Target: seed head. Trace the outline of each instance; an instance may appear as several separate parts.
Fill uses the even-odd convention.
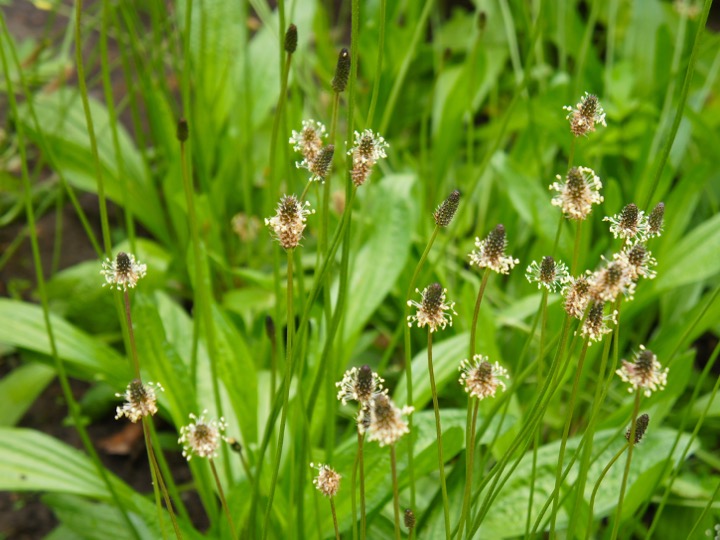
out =
[[[611,332],[611,328],[605,323],[610,322],[616,323],[616,311],[607,316],[604,315],[604,303],[599,301],[593,301],[589,306],[587,315],[580,331],[582,336],[589,339],[589,345],[592,345],[592,342],[598,342],[602,340],[604,335]]]
[[[595,299],[602,302],[613,302],[621,293],[632,300],[636,285],[632,278],[632,272],[623,258],[616,258],[612,261],[606,261],[603,256],[603,261],[607,262],[604,267],[591,274],[589,278],[590,286],[590,296]]]
[[[157,413],[157,391],[164,391],[163,387],[158,383],[151,383],[143,384],[140,380],[134,379],[127,387],[124,393],[116,393],[115,396],[125,398],[125,403],[121,406],[117,407],[115,419],[119,419],[124,416],[134,423],[146,416],[151,416]]]
[[[458,190],[454,190],[437,208],[433,215],[436,225],[443,227],[447,227],[451,222],[458,208],[461,194]]]
[[[649,238],[661,236],[662,232],[665,209],[664,203],[660,201],[651,212],[648,219],[647,236]]]
[[[498,273],[507,274],[520,261],[510,256],[505,256],[505,250],[507,246],[506,232],[503,224],[498,224],[483,241],[476,237],[475,242],[476,250],[472,251],[469,256],[471,265],[476,265],[480,268],[489,268]]]
[[[324,183],[325,179],[329,172],[331,166],[335,148],[334,145],[327,145],[321,149],[313,161],[309,161],[306,159],[296,164],[296,167],[300,168],[304,168],[310,171],[311,173],[310,181],[316,181]]]
[[[487,397],[494,397],[498,387],[501,387],[504,392],[506,385],[502,378],[508,378],[508,371],[497,362],[493,365],[488,361],[488,357],[480,355],[474,355],[471,361],[466,359],[461,361],[459,368],[461,375],[459,380],[460,384],[464,386],[465,390],[471,397],[475,397],[481,400]]]
[[[311,119],[302,121],[302,128],[300,132],[293,130],[289,141],[293,146],[293,150],[302,153],[304,158],[303,162],[312,163],[314,162],[323,146],[323,141],[327,136],[325,126],[321,123]],[[300,167],[302,162],[296,162],[296,166]]]
[[[584,135],[595,130],[595,125],[600,124],[606,127],[605,117],[605,113],[596,96],[585,92],[585,94],[575,108],[566,105],[562,108],[568,112],[566,119],[570,121],[571,132],[577,137]]]
[[[102,268],[100,272],[105,278],[106,283],[102,286],[108,285],[111,287],[115,286],[119,290],[125,291],[129,288],[134,288],[139,280],[146,275],[147,266],[136,261],[134,255],[121,252],[119,252],[114,261],[108,258],[102,263]]]
[[[566,313],[581,320],[590,299],[589,293],[590,289],[590,284],[588,280],[585,276],[580,276],[576,278],[571,278],[567,285],[563,288],[562,293],[565,299],[564,306]]]
[[[557,181],[550,185],[549,189],[557,191],[558,195],[551,200],[552,205],[560,207],[567,218],[575,220],[584,220],[592,210],[592,205],[601,203],[604,199],[598,191],[603,187],[599,178],[592,169],[585,167],[573,167],[568,172],[563,183],[560,175],[556,175]]]
[[[566,264],[560,261],[556,262],[551,256],[545,256],[539,265],[535,260],[526,268],[526,278],[530,283],[537,282],[539,288],[544,287],[549,291],[554,292],[558,287],[562,287],[571,280]]]
[[[649,414],[642,414],[636,419],[635,428],[634,440],[634,444],[638,444],[642,439],[647,429],[649,422]],[[632,434],[632,424],[628,429],[625,435],[626,440],[630,441],[630,438]]]
[[[404,512],[404,523],[409,532],[413,530],[416,524],[416,520],[414,512],[410,508],[406,508]]]
[[[292,54],[296,51],[297,47],[298,39],[298,32],[297,28],[295,24],[290,24],[286,32],[285,37],[284,46],[285,50],[288,54]]]
[[[325,497],[333,497],[337,494],[340,485],[341,475],[327,465],[310,463],[310,467],[318,471],[318,475],[313,479],[313,483],[319,492],[320,491]]]
[[[335,74],[332,80],[331,85],[334,91],[339,94],[345,91],[349,77],[351,65],[351,61],[349,51],[344,47],[339,54]]]
[[[409,432],[408,423],[401,417],[411,414],[414,409],[407,406],[400,410],[386,394],[382,393],[373,397],[369,409],[370,417],[369,424],[366,429],[368,436],[368,441],[378,441],[379,445],[382,446],[393,444],[403,435]],[[361,423],[359,427],[363,433],[362,424]]]
[[[356,401],[362,405],[367,405],[374,396],[387,391],[383,389],[383,384],[384,380],[367,365],[364,365],[359,368],[354,367],[345,372],[342,380],[336,383],[336,387],[340,389],[336,398],[341,401],[344,406],[349,401]]]
[[[390,145],[378,134],[374,134],[371,130],[367,129],[361,133],[354,131],[354,146],[348,151],[348,155],[352,155],[353,167],[351,171],[351,177],[354,184],[358,187],[365,183],[372,171],[372,168],[379,159],[387,157],[385,150]]]
[[[225,439],[223,433],[227,427],[224,419],[214,420],[206,420],[205,417],[208,411],[204,410],[202,414],[198,417],[193,414],[188,415],[193,422],[180,428],[180,437],[177,442],[183,446],[183,455],[189,462],[194,455],[204,458],[215,458],[221,441]]]
[[[625,206],[619,214],[611,217],[606,217],[602,220],[611,222],[610,230],[615,238],[631,239],[637,236],[644,237],[647,230],[648,221],[643,212],[639,210],[635,204],[632,203]]]
[[[273,235],[284,249],[292,249],[298,246],[302,237],[306,224],[307,216],[314,213],[310,208],[309,202],[302,203],[293,195],[284,195],[278,204],[276,215],[271,218],[266,218],[265,221],[266,226],[270,227]]]
[[[615,259],[627,268],[632,280],[636,281],[641,277],[649,279],[654,279],[658,273],[651,268],[657,266],[657,261],[652,256],[643,243],[638,242],[627,247],[622,251],[613,256]]]
[[[667,376],[669,369],[667,367],[663,369],[655,354],[641,345],[639,353],[636,353],[632,362],[622,360],[622,367],[616,371],[622,381],[631,384],[627,391],[631,393],[639,389],[643,389],[643,393],[647,397],[651,396],[651,392],[664,389],[667,383]]]
[[[415,321],[420,329],[427,325],[431,333],[434,332],[439,328],[444,330],[447,325],[452,326],[452,317],[451,313],[457,315],[454,309],[455,302],[446,303],[446,295],[447,289],[443,289],[439,283],[434,283],[424,289],[421,294],[422,298],[420,303],[413,300],[408,300],[408,306],[417,307],[417,313],[412,316],[408,316],[408,326],[412,326]],[[416,293],[420,293],[419,289],[416,289]]]

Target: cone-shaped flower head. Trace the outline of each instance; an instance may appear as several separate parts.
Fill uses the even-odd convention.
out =
[[[447,227],[451,222],[458,208],[461,194],[459,190],[454,190],[437,208],[433,215],[436,225],[443,227]]]
[[[285,35],[284,48],[288,54],[292,54],[296,51],[297,47],[298,39],[298,32],[296,24],[290,24],[287,30]]]
[[[632,272],[623,258],[616,258],[611,261],[607,261],[603,258],[605,262],[605,266],[593,273],[589,278],[590,286],[590,296],[598,301],[607,302],[613,302],[621,293],[632,300],[636,285],[632,278]]]
[[[570,121],[571,132],[577,137],[584,135],[595,130],[595,125],[600,124],[606,127],[605,117],[605,113],[596,96],[585,92],[585,94],[574,108],[570,106],[564,106],[563,109],[569,112],[565,119]]]
[[[631,239],[637,236],[644,237],[647,230],[648,221],[643,212],[639,210],[635,204],[631,203],[624,207],[620,213],[611,217],[606,217],[602,220],[611,222],[610,230],[615,238],[620,238]]]
[[[348,151],[348,155],[352,155],[353,166],[351,172],[351,177],[354,184],[358,187],[365,183],[371,172],[374,165],[379,159],[387,157],[385,150],[390,145],[378,134],[374,134],[371,130],[367,129],[361,133],[355,131],[354,136],[354,146]]]
[[[663,202],[659,202],[651,212],[648,218],[647,237],[649,238],[661,236],[662,232],[665,210],[665,206]]]
[[[362,431],[366,431],[368,435],[368,441],[376,441],[382,446],[394,444],[400,437],[409,432],[408,424],[402,417],[412,413],[414,409],[407,406],[402,409],[398,408],[385,393],[374,396],[370,406],[370,418],[369,425]],[[362,423],[358,426],[362,429]]]
[[[657,265],[657,261],[653,258],[651,253],[643,243],[639,242],[627,247],[619,253],[613,256],[615,259],[627,268],[631,279],[636,282],[640,277],[648,279],[654,279],[658,273],[652,269]]]
[[[309,202],[302,203],[293,195],[284,195],[278,204],[276,215],[271,218],[266,218],[265,221],[266,226],[270,227],[272,233],[284,249],[292,249],[298,246],[302,237],[306,224],[307,216],[315,212],[309,208]]]
[[[590,284],[585,276],[580,276],[571,279],[563,289],[562,293],[564,297],[564,308],[566,313],[581,320],[590,299],[589,290],[590,292]]]
[[[511,269],[520,261],[504,254],[507,244],[505,227],[501,224],[498,224],[483,241],[476,237],[475,242],[476,250],[472,251],[469,256],[471,265],[475,265],[481,268],[489,268],[497,273],[508,274]]]
[[[345,91],[349,79],[351,64],[350,52],[344,47],[339,54],[334,76],[331,82],[331,85],[334,91],[339,94]]]
[[[639,389],[643,389],[643,393],[647,397],[651,396],[652,392],[664,389],[667,383],[667,375],[670,368],[662,368],[655,354],[641,345],[640,350],[635,356],[632,362],[622,360],[622,367],[616,371],[622,381],[631,384],[627,391],[631,393]]]
[[[415,515],[412,509],[408,508],[404,512],[404,523],[406,528],[410,531],[414,529],[416,524],[416,520]]]
[[[102,264],[102,268],[100,272],[104,277],[106,282],[103,286],[115,287],[119,290],[125,291],[129,288],[134,288],[139,280],[146,275],[147,266],[136,261],[134,255],[122,252],[119,252],[114,260],[107,258]]]
[[[545,287],[548,291],[555,292],[558,287],[562,288],[567,283],[571,280],[567,267],[563,262],[554,260],[553,257],[545,256],[539,265],[535,260],[526,268],[526,278],[530,283],[537,282],[538,288]]]
[[[314,162],[323,146],[323,141],[327,136],[325,125],[317,121],[311,119],[302,121],[302,128],[300,132],[293,130],[289,142],[293,145],[293,149],[303,155],[304,161],[310,163]],[[298,162],[295,166],[300,166]]]
[[[315,181],[324,183],[325,179],[330,171],[335,148],[334,145],[327,145],[320,150],[313,161],[309,161],[306,159],[296,164],[296,167],[308,169],[311,173],[310,182]]]
[[[638,444],[642,439],[646,431],[649,424],[649,414],[642,414],[636,419],[634,440],[634,444]],[[629,442],[632,435],[632,424],[626,432],[625,437]]]
[[[465,390],[471,397],[475,397],[481,400],[487,397],[494,397],[498,387],[502,388],[503,392],[506,388],[506,385],[502,378],[508,378],[508,371],[497,362],[492,364],[488,361],[488,357],[480,355],[474,355],[471,361],[466,359],[461,361],[459,369],[462,372],[459,380],[460,384],[464,386]]]
[[[125,399],[125,403],[121,406],[117,407],[115,419],[119,419],[124,416],[134,423],[146,416],[151,416],[157,413],[157,392],[165,390],[160,384],[151,382],[144,384],[139,380],[135,378],[127,387],[124,393],[115,393],[116,397],[121,397]]]
[[[602,340],[604,335],[611,332],[611,329],[606,322],[616,322],[616,311],[607,316],[604,315],[604,303],[599,301],[593,301],[589,306],[587,315],[580,331],[582,336],[588,338],[590,346],[594,342],[598,342]]]
[[[339,389],[337,397],[344,406],[349,401],[356,401],[362,405],[368,405],[371,400],[374,396],[384,392],[383,385],[384,380],[367,365],[364,365],[359,368],[354,367],[346,371],[342,380],[335,384]]]
[[[552,205],[560,207],[567,218],[575,220],[584,220],[592,210],[592,205],[603,202],[603,198],[598,191],[603,187],[601,181],[592,169],[585,167],[573,167],[568,172],[563,182],[560,175],[556,175],[557,181],[550,185],[550,189],[559,192],[551,201]]]
[[[313,483],[318,491],[326,497],[334,497],[338,492],[340,485],[341,475],[327,465],[310,463],[310,467],[318,471],[317,476],[313,479]]]
[[[205,416],[208,412],[203,410],[203,413],[198,417],[193,414],[188,415],[193,422],[185,426],[181,426],[180,431],[181,435],[177,442],[183,446],[183,455],[189,461],[195,455],[204,458],[215,458],[220,444],[225,438],[223,434],[226,428],[225,420],[221,418],[218,420],[206,420]]]
[[[454,310],[455,302],[446,303],[446,295],[447,289],[443,289],[439,283],[433,283],[424,289],[421,294],[422,298],[421,303],[410,299],[407,303],[409,306],[418,308],[416,314],[408,317],[408,326],[412,326],[416,321],[419,328],[427,326],[432,333],[440,329],[444,329],[447,325],[452,326],[452,314],[458,315]],[[421,292],[417,288],[416,293]]]

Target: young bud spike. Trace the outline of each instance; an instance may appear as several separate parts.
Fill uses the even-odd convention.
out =
[[[408,531],[412,531],[416,524],[416,520],[414,512],[408,507],[404,512],[404,523]]]
[[[286,32],[284,46],[285,50],[288,54],[292,54],[296,51],[297,47],[298,37],[298,33],[297,28],[295,24],[290,24]]]
[[[634,444],[638,444],[642,439],[647,429],[649,422],[649,418],[648,414],[642,414],[637,418],[635,428]],[[631,436],[632,426],[626,431],[625,437],[629,442]]]
[[[189,132],[188,121],[184,118],[180,118],[178,122],[176,135],[178,140],[182,143],[188,140]]]
[[[335,73],[331,83],[333,89],[337,94],[344,92],[348,82],[350,71],[351,63],[349,51],[345,47],[340,51]]]
[[[436,225],[443,227],[447,227],[451,222],[458,208],[461,194],[458,190],[454,190],[448,197],[446,200],[441,203],[433,214]]]

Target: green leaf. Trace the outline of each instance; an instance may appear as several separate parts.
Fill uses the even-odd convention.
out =
[[[19,366],[0,380],[0,409],[3,413],[0,417],[0,426],[12,426],[16,424],[53,379],[56,372],[51,368],[42,364],[31,363]]]

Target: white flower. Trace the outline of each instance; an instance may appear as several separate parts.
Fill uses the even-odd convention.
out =
[[[416,314],[408,317],[408,326],[412,326],[413,322],[417,322],[417,326],[421,328],[425,326],[429,327],[430,332],[435,332],[439,328],[444,330],[447,325],[452,326],[452,314],[458,315],[454,310],[455,301],[446,305],[446,295],[447,289],[443,289],[440,284],[434,283],[423,290],[421,294],[423,299],[420,303],[413,300],[409,300],[406,305],[417,308]],[[417,288],[416,293],[421,292]]]
[[[152,383],[142,384],[141,380],[136,379],[129,383],[124,393],[115,393],[116,397],[124,397],[125,403],[121,406],[117,407],[115,419],[119,419],[124,416],[134,423],[146,416],[151,416],[157,413],[157,391],[164,391],[163,387],[158,383]]]
[[[313,483],[319,492],[320,491],[325,497],[333,497],[336,495],[340,485],[341,475],[327,465],[323,464],[316,464],[310,463],[310,467],[318,471],[318,475],[313,479]]]
[[[560,193],[551,200],[552,205],[560,207],[567,218],[575,220],[584,220],[591,212],[593,204],[600,204],[604,200],[598,191],[603,187],[599,178],[592,169],[585,167],[573,167],[568,172],[563,183],[561,175],[556,175],[557,181],[550,185],[549,188]]]
[[[630,384],[628,392],[633,392],[639,389],[643,389],[643,393],[647,397],[651,396],[652,392],[664,389],[667,383],[668,367],[663,369],[655,354],[641,345],[640,350],[635,356],[632,362],[622,360],[622,367],[615,371],[623,381]]]
[[[183,455],[189,462],[194,454],[203,458],[212,458],[217,457],[217,451],[221,442],[225,438],[223,434],[227,426],[225,421],[222,417],[218,420],[206,420],[205,416],[207,412],[206,410],[198,417],[193,414],[188,415],[193,422],[180,428],[180,437],[177,442],[183,446]]]
[[[510,256],[505,256],[505,250],[507,246],[505,227],[501,224],[495,227],[484,240],[475,239],[475,245],[477,249],[473,251],[469,254],[471,265],[475,265],[481,268],[489,268],[498,273],[507,274],[520,261]]]
[[[106,283],[102,285],[115,286],[118,290],[122,290],[126,291],[128,287],[133,289],[140,278],[145,277],[147,268],[146,265],[136,262],[134,255],[121,252],[119,252],[114,261],[108,258],[102,264],[102,268],[100,272],[105,278]]]
[[[352,155],[353,167],[351,171],[351,177],[355,185],[359,186],[365,183],[371,172],[374,165],[379,159],[387,157],[385,150],[389,147],[388,143],[378,134],[374,134],[371,130],[367,129],[361,133],[355,131],[354,134],[355,139],[353,147],[348,151],[348,155]]]
[[[410,414],[414,411],[414,407],[406,407],[399,409],[386,394],[380,394],[374,397],[369,408],[369,423],[366,428],[363,422],[359,422],[359,428],[361,433],[366,431],[368,435],[368,441],[378,441],[380,446],[390,445],[395,443],[401,437],[410,431],[407,423],[402,417]],[[365,414],[361,410],[360,415]]]
[[[465,390],[470,396],[475,397],[481,400],[487,397],[494,397],[498,387],[506,391],[506,384],[501,378],[508,378],[508,371],[497,362],[492,364],[488,361],[488,357],[480,355],[474,355],[472,360],[465,359],[461,361],[459,369],[461,371],[460,384],[464,386]]]
[[[307,216],[313,214],[315,210],[311,210],[309,202],[302,203],[293,195],[284,195],[278,204],[276,215],[271,218],[265,218],[265,225],[271,228],[272,233],[284,249],[292,249],[298,246],[302,237],[306,224]]]

